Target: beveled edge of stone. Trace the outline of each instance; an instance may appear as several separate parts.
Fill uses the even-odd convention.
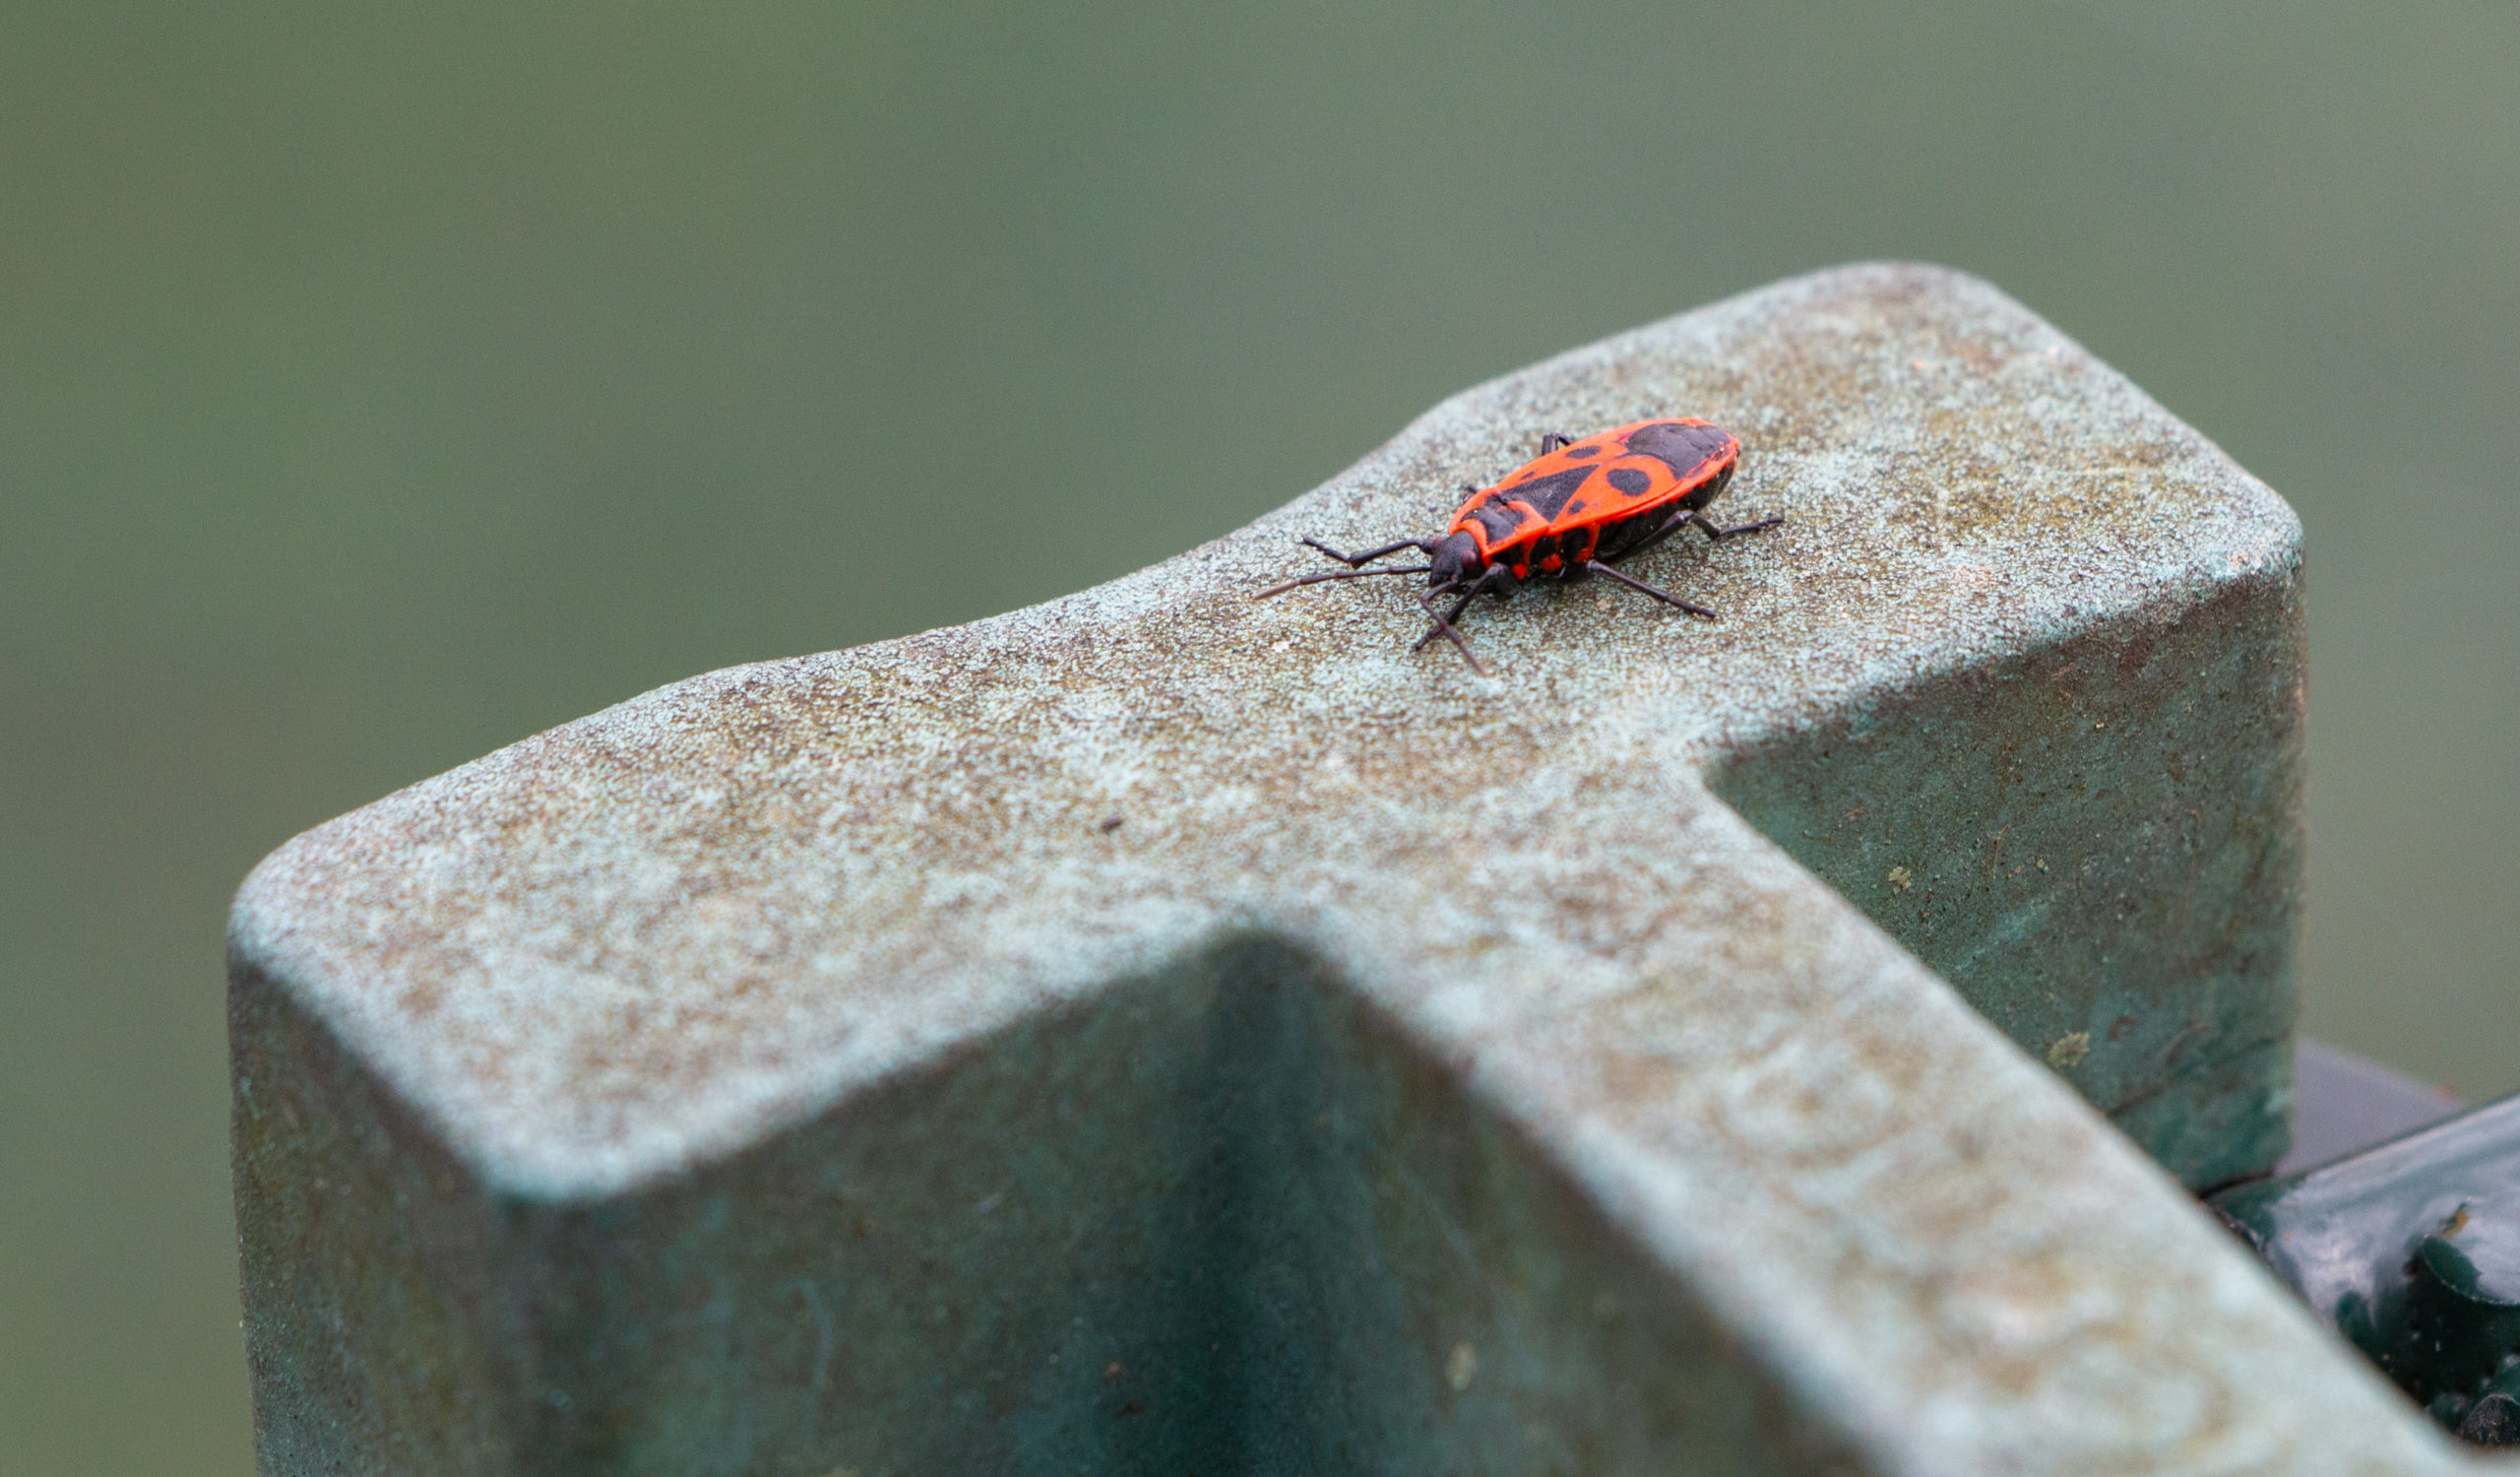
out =
[[[2300,524],[2274,495],[2128,384],[1983,283],[1936,269],[1872,265],[1803,278],[1555,359],[1450,400],[1326,487],[1245,531],[1098,590],[952,631],[699,676],[493,754],[298,838],[256,868],[232,916],[232,947],[343,1039],[503,1194],[595,1200],[711,1162],[871,1083],[1228,927],[1345,931],[1330,881],[1300,872],[1321,840],[1271,831],[1290,734],[1324,711],[1351,710],[1405,731],[1435,799],[1496,745],[1584,732],[1626,795],[1683,814],[1707,803],[1695,764],[1929,671],[2035,648],[2093,619],[2176,613],[2238,582],[2296,580]],[[1808,1392],[1838,1395],[1892,1468],[1995,1470],[2060,1437],[2102,1462],[2149,1452],[2151,1469],[2443,1470],[2449,1448],[2331,1347],[2129,1147],[2099,1132],[2098,1118],[1853,917],[1830,935],[1870,962],[1859,976],[1777,980],[1865,995],[1891,1036],[1915,1000],[1935,1069],[1960,1072],[1980,1117],[2050,1124],[2098,1156],[2091,1175],[2000,1139],[1981,1147],[2040,1171],[2019,1188],[2083,1194],[2014,1226],[1981,1224],[1983,1266],[1946,1265],[1944,1180],[1900,1175],[1901,1153],[1935,1150],[1890,1130],[1922,1111],[1862,1080],[1877,1139],[1815,1145],[1812,1162],[1769,1168],[1729,1148],[1658,1153],[1686,1105],[1652,1093],[1594,1100],[1568,1066],[1607,1067],[1589,1031],[1653,1002],[1565,939],[1445,935],[1464,916],[1426,857],[1349,855],[1385,864],[1359,884],[1418,910],[1453,951],[1407,966],[1354,946],[1355,982],[1427,1032],[1464,1045],[1471,1085],[1544,1135],[1592,1190]],[[1637,375],[1668,374],[1690,395],[1724,397],[1729,350],[1780,313],[1873,344],[1902,305],[1942,321],[1969,363],[1803,367],[1849,393],[1771,422],[1735,416],[1767,448],[1735,492],[1790,499],[1796,533],[1727,571],[1728,628],[1671,653],[1562,599],[1480,632],[1494,679],[1400,655],[1414,621],[1360,602],[1250,607],[1241,595],[1286,570],[1285,535],[1367,533],[1444,474],[1503,459],[1534,420],[1602,417]],[[649,945],[675,978],[745,984],[710,962],[789,956],[766,890],[792,885],[798,854],[761,837],[749,796],[787,803],[839,764],[880,769],[908,749],[963,761],[947,737],[1017,733],[1055,758],[1045,792],[939,792],[917,815],[864,821],[918,875],[873,882],[825,832],[824,895],[990,922],[903,953],[850,956],[811,990],[746,1015],[724,996],[648,1003],[674,1018],[654,1038],[623,1022]],[[1796,1141],[1818,1123],[1795,1094],[1824,1080],[1851,1086],[1872,1042],[1835,1042],[1764,1004],[1720,1020],[1768,1074],[1677,1074],[1736,1137]],[[2147,1400],[2177,1391],[2130,1362],[2076,1366],[2075,1318],[2125,1326],[2138,1353],[2211,1313],[2199,1349],[2227,1391],[2274,1380],[2192,1452],[2147,1445]],[[1965,426],[1988,380],[2010,374],[2035,429],[2089,419],[2089,494],[2027,517],[2003,488],[2004,441],[1921,445],[1934,414]],[[1710,850],[1660,862],[1680,897],[1779,866],[1712,814],[1678,838]],[[1789,1249],[1796,1272],[1750,1299],[1752,1239],[1690,1226],[1692,1207],[1749,1219],[1761,1208],[1822,1228]],[[1166,665],[1153,753],[1120,751],[1150,694],[1093,686],[1112,648]],[[701,1061],[639,1056],[545,1072],[591,999],[629,1044]],[[1158,794],[1180,809],[1177,823],[1138,809],[1146,854],[1086,853],[1092,817]],[[1889,381],[1900,381],[1906,444],[1830,447]],[[1181,836],[1237,834],[1223,896],[1182,884]],[[2001,1396],[2003,1340],[2029,1336],[2054,1403]],[[1551,839],[1474,800],[1467,833],[1544,859]],[[1560,965],[1531,1009],[1492,988],[1518,946]],[[2074,1246],[2101,1255],[2067,1287],[2100,1301],[2053,1298],[2036,1275]],[[1378,821],[1434,828],[1442,809],[1423,795],[1376,796]],[[955,1009],[922,991],[860,998],[847,982],[956,979]],[[1985,1366],[1919,1356],[1926,1337],[1992,1340]],[[694,856],[734,856],[740,887],[694,885]],[[1018,844],[991,853],[967,827],[1006,806]],[[942,718],[913,690],[961,673],[972,685]],[[1073,711],[1043,720],[1022,692],[1076,681]],[[1301,774],[1373,756],[1314,736]],[[2174,1283],[2202,1303],[2167,1301],[2147,1258],[2194,1255]],[[745,1043],[784,1026],[799,1033],[791,1058],[743,1057]],[[2076,1210],[2134,1216],[2134,1230],[2074,1230]],[[696,917],[702,937],[607,934]],[[2070,1398],[2074,1377],[2131,1381],[2118,1393]],[[892,747],[850,750],[836,712]],[[1256,777],[1206,767],[1248,744]],[[1651,867],[1650,836],[1621,836],[1625,856]],[[517,1087],[524,1091],[464,1101],[466,1082]],[[1079,628],[1123,629],[1098,657]],[[548,1105],[591,1109],[552,1133]],[[1249,720],[1224,746],[1200,725]],[[657,1067],[664,1097],[625,1079]],[[851,1029],[818,1036],[836,1002]]]
[[[667,1096],[620,1087],[636,1050],[600,1065],[608,1097],[556,1115],[530,1106],[579,1102],[592,1074],[552,1049],[638,1010],[652,960],[603,931],[631,909],[697,923],[659,957],[680,981],[740,979],[747,915],[737,886],[693,890],[668,843],[724,807],[720,784],[779,783],[805,767],[788,750],[811,739],[870,769],[898,760],[856,739],[937,743],[946,727],[898,690],[969,672],[1013,684],[1107,676],[1111,653],[1162,664],[1180,715],[1278,721],[1235,741],[1285,769],[1294,723],[1398,710],[1414,738],[1447,725],[1470,750],[1561,734],[1571,714],[1600,754],[1700,762],[1930,672],[2037,647],[2093,620],[2181,610],[2235,583],[2298,578],[2300,523],[2281,499],[2129,383],[1987,284],[1944,268],[1869,263],[1791,280],[1572,352],[1451,397],[1323,487],[1239,532],[1102,587],[960,628],[705,674],[662,688],[422,782],[290,841],[247,877],[230,916],[230,948],[293,992],[494,1184],[533,1196],[601,1195],[729,1151],[1039,1006],[1279,909],[1244,876],[1186,897],[1172,859],[1094,858],[1095,892],[1133,893],[1090,936],[1058,937],[1062,890],[993,957],[915,951],[852,967],[976,969],[994,984],[942,1013],[933,995],[811,1001],[739,1017],[676,996],[673,1041],[644,1040]],[[1782,506],[1796,522],[1721,573],[1729,620],[1654,666],[1638,662],[1643,622],[1588,621],[1561,597],[1540,618],[1490,621],[1476,633],[1496,676],[1408,657],[1414,606],[1244,599],[1287,571],[1292,531],[1362,538],[1423,516],[1427,490],[1518,459],[1532,424],[1594,421],[1667,400],[1714,410],[1753,447],[1728,503],[1749,513]],[[1116,751],[1142,687],[1072,694],[1059,782],[1126,794],[1184,746]],[[932,869],[924,887],[885,893],[888,907],[1021,906],[982,865],[936,883],[935,858],[904,850],[901,866]],[[955,722],[977,735],[1019,730],[1021,701],[977,693]],[[2039,487],[2006,485],[2031,431],[2039,450],[2087,465],[2043,468]],[[839,696],[795,708],[784,729],[743,727],[784,692]],[[786,1029],[799,1045],[765,1058],[739,1038]],[[1137,635],[1080,652],[1079,630],[1132,628]],[[1888,360],[1909,332],[1943,357]],[[1258,821],[1207,796],[1206,822]],[[827,901],[868,879],[824,877]],[[838,712],[863,732],[810,729]],[[762,852],[750,880],[784,864]]]

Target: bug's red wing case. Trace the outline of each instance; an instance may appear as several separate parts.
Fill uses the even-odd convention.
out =
[[[1486,558],[1517,564],[1508,551],[1547,538],[1553,546],[1578,547],[1587,558],[1608,529],[1656,511],[1707,499],[1737,459],[1739,443],[1731,433],[1693,417],[1636,421],[1578,440],[1527,463],[1491,486],[1474,493],[1459,509],[1446,532],[1472,534]]]

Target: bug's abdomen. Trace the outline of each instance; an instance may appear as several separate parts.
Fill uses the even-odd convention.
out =
[[[1653,506],[1603,525],[1598,546],[1603,553],[1615,557],[1650,537],[1687,507],[1685,500]]]
[[[1519,580],[1568,577],[1582,569],[1602,546],[1603,525],[1594,525],[1551,532],[1534,522],[1517,537],[1482,549],[1484,562],[1505,567]]]
[[[1517,578],[1568,577],[1582,569],[1595,555],[1601,541],[1602,526],[1594,525],[1538,535],[1525,546],[1512,551]]]

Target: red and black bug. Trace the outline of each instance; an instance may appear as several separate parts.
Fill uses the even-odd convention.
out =
[[[1264,599],[1304,585],[1368,576],[1426,573],[1427,587],[1418,600],[1433,623],[1413,650],[1441,635],[1451,642],[1475,671],[1486,674],[1454,624],[1481,593],[1507,599],[1525,580],[1545,577],[1570,580],[1596,574],[1693,615],[1712,619],[1716,613],[1613,568],[1692,524],[1717,542],[1778,526],[1782,516],[1720,529],[1702,512],[1727,486],[1737,465],[1740,444],[1732,433],[1694,417],[1644,419],[1577,440],[1558,434],[1543,435],[1537,457],[1486,488],[1464,485],[1468,495],[1439,539],[1399,541],[1358,554],[1344,553],[1310,537],[1298,541],[1349,567],[1292,579],[1258,593]],[[1405,550],[1422,551],[1428,564],[1368,569],[1362,566]],[[1437,610],[1435,601],[1448,594],[1456,597],[1449,610]]]

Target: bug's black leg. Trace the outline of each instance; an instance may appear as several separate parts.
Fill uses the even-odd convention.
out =
[[[1451,617],[1434,610],[1433,599],[1443,590],[1437,589],[1421,593],[1419,603],[1434,624],[1428,633],[1413,645],[1412,651],[1420,650],[1435,634],[1440,634],[1450,641],[1474,672],[1482,676],[1489,674],[1474,654],[1468,644],[1451,623]],[[1472,598],[1466,595],[1456,606],[1452,614],[1456,616]]]
[[[1786,518],[1779,516],[1729,529],[1717,529],[1700,511],[1688,510],[1675,514],[1640,541],[1613,553],[1603,556],[1602,562],[1615,564],[1647,551],[1683,528],[1694,525],[1706,531],[1714,542],[1738,535],[1759,532],[1782,524]]]
[[[1467,648],[1452,626],[1475,600],[1492,585],[1501,585],[1496,593],[1499,600],[1510,595],[1514,587],[1512,572],[1503,565],[1491,565],[1461,594],[1449,611],[1437,616],[1428,602],[1451,587],[1431,590],[1421,597],[1421,604],[1437,623],[1412,646],[1413,651],[1420,650],[1439,634],[1447,636],[1468,655]]]
[[[1476,597],[1478,590],[1475,586],[1455,601],[1449,611],[1437,613],[1430,603],[1435,597],[1455,587],[1446,587],[1426,592],[1420,596],[1421,608],[1425,609],[1434,623],[1411,648],[1412,652],[1420,650],[1438,635],[1444,635],[1458,646],[1462,644],[1462,640],[1454,630],[1452,622],[1457,621]]]
[[[1630,577],[1598,560],[1588,561],[1585,567],[1589,572],[1602,575],[1629,588],[1696,616],[1711,619],[1718,618],[1716,612]]]
[[[1729,528],[1718,528],[1701,512],[1694,512],[1689,517],[1689,521],[1708,535],[1712,541],[1719,543],[1728,538],[1764,531],[1780,525],[1787,520],[1782,516],[1775,516],[1752,523]]]
[[[1573,439],[1561,433],[1552,432],[1544,434],[1540,438],[1539,455],[1545,456],[1557,449],[1573,444]]]
[[[1431,553],[1430,541],[1398,541],[1365,552],[1352,555],[1333,548],[1309,536],[1298,539],[1299,543],[1349,566],[1353,569],[1404,550]]]
[[[1422,574],[1429,572],[1431,565],[1396,566],[1373,569],[1353,569],[1324,572],[1293,578],[1255,593],[1253,599],[1266,599],[1302,586],[1323,582],[1374,576]]]

